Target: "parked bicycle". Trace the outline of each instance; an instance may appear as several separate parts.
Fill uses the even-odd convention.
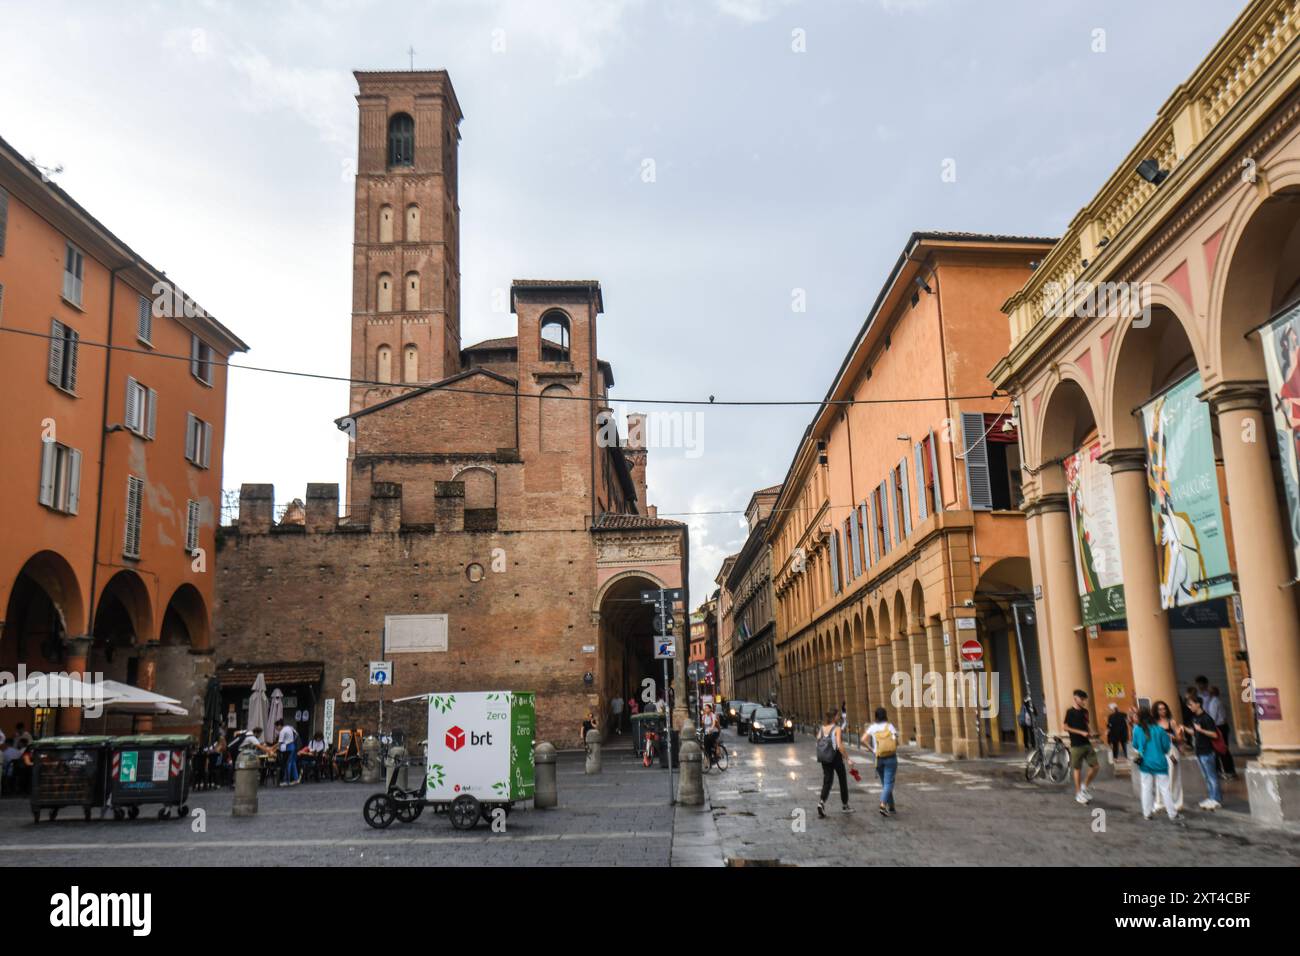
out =
[[[700,743],[702,755],[701,765],[703,774],[716,767],[721,772],[725,772],[729,765],[729,752],[719,737],[711,753],[705,741],[705,736],[702,730],[696,732]]]
[[[1035,748],[1028,756],[1025,767],[1025,778],[1031,782],[1040,777],[1044,777],[1054,784],[1063,784],[1070,775],[1070,760],[1069,749],[1061,737],[1054,735],[1050,737],[1051,745],[1047,743],[1047,735],[1035,724],[1034,731]]]
[[[647,730],[644,737],[643,756],[643,767],[651,767],[657,755],[659,743],[659,735],[656,731]]]

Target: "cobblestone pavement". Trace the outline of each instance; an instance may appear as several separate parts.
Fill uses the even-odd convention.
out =
[[[723,737],[732,754],[730,770],[704,778],[727,863],[818,865],[1094,865],[1297,866],[1300,862],[1300,830],[1263,828],[1249,819],[1243,783],[1232,784],[1225,798],[1226,809],[1211,814],[1195,808],[1206,793],[1196,766],[1186,766],[1184,820],[1143,820],[1127,774],[1094,783],[1095,801],[1087,808],[1074,802],[1072,784],[1060,787],[1024,781],[1022,758],[959,761],[909,747],[902,749],[896,787],[897,816],[883,819],[877,811],[880,788],[870,756],[854,754],[863,782],[849,781],[853,815],[840,814],[838,788],[833,788],[824,821],[815,814],[822,776],[811,738],[801,735],[793,743],[750,744],[729,731]],[[803,811],[804,832],[796,832],[797,811]]]
[[[453,830],[448,817],[427,811],[412,825],[396,822],[386,830],[374,830],[362,820],[361,804],[379,785],[331,783],[261,788],[256,818],[231,817],[232,790],[192,793],[190,807],[204,811],[205,832],[194,832],[195,820],[157,820],[153,808],[145,808],[138,820],[117,822],[110,817],[83,822],[80,810],[65,810],[56,821],[34,824],[26,798],[8,797],[0,802],[0,868],[28,865],[92,866],[99,865],[201,866],[206,865],[360,865],[525,866],[536,865],[667,866],[670,858],[674,812],[669,803],[666,771],[645,768],[628,753],[606,753],[601,775],[586,777],[581,754],[560,754],[557,777],[561,806],[552,810],[517,809],[508,816],[505,833],[494,833],[484,824],[469,832]]]

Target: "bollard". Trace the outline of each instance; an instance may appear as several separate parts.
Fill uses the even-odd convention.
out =
[[[368,735],[364,740],[362,745],[363,769],[361,780],[365,783],[379,783],[383,768],[380,764],[379,757],[380,743],[375,735]]]
[[[585,773],[589,775],[601,773],[601,736],[599,730],[591,729],[586,736],[586,756]]]
[[[680,772],[677,802],[684,805],[699,806],[704,803],[704,794],[702,768],[703,751],[692,733],[688,738],[683,731],[679,762]]]
[[[387,781],[393,779],[393,769],[400,766],[397,772],[396,786],[404,790],[410,789],[408,783],[408,768],[401,764],[406,755],[405,748],[400,745],[394,745],[390,748],[385,769],[385,786],[387,786]]]
[[[248,747],[241,750],[237,756],[235,767],[235,793],[232,808],[232,816],[249,816],[256,815],[258,811],[258,796],[260,767],[255,748]]]
[[[554,808],[558,806],[558,799],[556,769],[556,749],[548,742],[541,742],[534,748],[535,778],[534,809]]]

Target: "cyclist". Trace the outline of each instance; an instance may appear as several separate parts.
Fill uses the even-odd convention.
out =
[[[709,755],[711,760],[717,760],[717,743],[720,736],[720,722],[711,704],[706,704],[702,717],[702,725],[704,732],[704,740],[706,751]]]

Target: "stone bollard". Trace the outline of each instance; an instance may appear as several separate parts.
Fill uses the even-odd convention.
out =
[[[683,805],[700,806],[704,801],[704,794],[702,768],[703,752],[693,733],[688,737],[683,726],[681,749],[679,759],[680,779],[676,802]]]
[[[259,761],[254,748],[243,748],[237,756],[235,767],[235,793],[232,808],[232,816],[251,816],[258,814],[258,798],[260,767]]]
[[[363,770],[361,779],[363,783],[373,784],[379,783],[383,769],[380,764],[379,757],[380,743],[375,735],[368,735],[364,740],[362,744]]]
[[[534,809],[554,808],[558,806],[558,798],[556,768],[556,749],[548,742],[541,742],[534,748],[535,780]]]
[[[406,756],[406,749],[400,745],[394,745],[390,748],[386,764],[384,780],[387,787],[387,780],[392,779],[393,769],[399,766]],[[410,789],[408,783],[408,768],[403,765],[398,770],[396,780],[396,786],[404,790]]]
[[[1114,757],[1109,743],[1102,743],[1094,746],[1099,762],[1099,769],[1097,779],[1104,780],[1115,779],[1117,775]]]
[[[591,729],[586,736],[586,754],[585,773],[589,775],[601,773],[601,734],[597,729]]]

